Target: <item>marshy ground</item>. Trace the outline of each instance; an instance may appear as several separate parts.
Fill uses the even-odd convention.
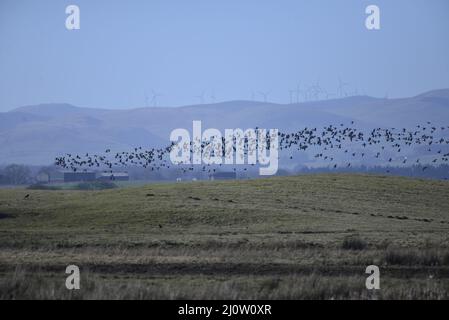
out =
[[[101,299],[105,298],[144,299],[343,299],[449,299],[449,182],[366,175],[329,174],[274,178],[245,181],[218,181],[157,184],[100,191],[40,190],[13,189],[0,191],[0,299]],[[81,271],[81,290],[70,291],[65,288],[65,267],[70,264],[78,265]],[[381,290],[367,291],[365,268],[372,264],[379,265],[381,274]]]

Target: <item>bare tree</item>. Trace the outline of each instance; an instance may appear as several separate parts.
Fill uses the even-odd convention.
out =
[[[31,172],[29,168],[27,166],[15,164],[12,164],[8,166],[3,170],[3,174],[8,182],[9,183],[15,185],[25,184],[29,182],[31,178]]]

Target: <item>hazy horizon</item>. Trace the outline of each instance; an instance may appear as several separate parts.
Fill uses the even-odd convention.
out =
[[[344,1],[294,1],[290,0],[264,2],[235,0],[215,2],[201,0],[189,1],[135,1],[127,3],[116,1],[57,1],[3,0],[0,4],[0,100],[0,112],[23,106],[47,103],[66,103],[82,107],[119,109],[149,106],[179,106],[235,100],[265,100],[260,92],[269,93],[266,100],[276,103],[289,103],[289,90],[296,90],[298,83],[305,88],[318,82],[335,99],[337,94],[339,78],[348,84],[345,88],[346,93],[382,97],[411,97],[434,89],[449,88],[449,43],[446,38],[449,27],[449,2],[444,0],[424,1]],[[381,30],[367,30],[364,24],[366,18],[365,7],[371,4],[379,5],[381,15]],[[65,8],[71,4],[79,5],[81,29],[68,31],[65,27]],[[153,91],[161,95],[153,102]]]
[[[338,97],[328,99],[324,99],[305,101],[295,102],[291,103],[285,102],[267,101],[265,102],[260,99],[251,100],[249,99],[233,99],[222,101],[211,102],[205,103],[194,103],[182,105],[152,106],[127,106],[111,108],[106,106],[102,107],[90,106],[85,106],[77,105],[65,102],[45,102],[28,105],[19,106],[8,110],[0,111],[1,112],[9,112],[14,111],[18,109],[30,107],[40,106],[57,105],[65,105],[79,108],[90,109],[117,110],[128,110],[144,108],[180,108],[184,107],[195,106],[233,103],[234,102],[243,102],[263,104],[271,104],[288,105],[293,104],[312,103],[323,102],[327,100],[331,100],[348,99],[356,97],[363,97],[367,98],[380,99],[385,97],[376,97],[368,95],[358,95],[354,96]],[[391,97],[387,99],[403,99],[412,98],[420,95],[438,91],[448,91],[449,93],[449,88],[439,88],[436,89],[418,93],[411,96],[395,97],[393,98]]]

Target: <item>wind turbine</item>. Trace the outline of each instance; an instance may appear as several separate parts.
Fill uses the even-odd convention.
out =
[[[323,94],[324,94],[326,100],[327,100],[331,97],[336,95],[333,93],[328,92],[326,89],[321,89],[323,90]]]
[[[388,90],[385,94],[384,99],[384,104],[387,104],[388,103],[389,95]]]
[[[251,101],[255,101],[255,94],[253,90],[251,93]]]
[[[153,107],[156,107],[157,105],[157,99],[162,96],[163,96],[162,94],[158,93],[156,93],[153,89],[152,92],[152,100],[151,100]]]
[[[204,98],[205,94],[205,93],[203,90],[202,93],[199,95],[195,96],[195,98],[199,99],[200,103],[200,104],[204,104],[205,100]]]
[[[302,91],[300,85],[300,83],[297,84],[296,93],[296,102],[299,103],[300,101],[300,95]]]
[[[313,88],[313,86],[305,86],[304,94],[303,94],[305,102],[306,101],[308,101],[312,94]]]
[[[217,102],[216,101],[215,91],[213,89],[210,96],[210,98],[212,102],[213,103]]]
[[[297,91],[295,90],[289,90],[290,104],[293,104],[293,94]]]
[[[149,99],[147,93],[148,92],[144,92],[145,107],[148,108],[149,106]]]
[[[319,100],[319,96],[322,92],[323,94],[323,89],[321,87],[319,83],[319,80],[317,80],[315,84],[312,84],[311,89],[312,93],[313,91],[313,95],[315,99],[315,100]]]
[[[348,85],[348,83],[342,81],[340,77],[338,79],[338,92],[340,97],[343,97],[343,93],[346,97],[348,92],[344,91],[344,87]]]
[[[268,94],[269,96],[270,92],[261,92],[260,90],[259,94],[263,96],[265,104],[267,102]]]

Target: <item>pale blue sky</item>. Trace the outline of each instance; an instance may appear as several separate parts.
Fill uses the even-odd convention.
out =
[[[151,90],[164,94],[159,99],[159,106],[172,106],[199,103],[198,95],[205,91],[205,102],[211,102],[211,93],[215,93],[216,101],[250,99],[253,91],[259,100],[264,100],[257,92],[270,91],[269,101],[289,103],[289,89],[293,89],[297,83],[310,84],[318,80],[329,92],[336,92],[338,76],[350,84],[351,89],[374,96],[398,97],[415,95],[428,90],[449,87],[449,0],[369,0],[161,0],[133,1],[89,0],[0,0],[0,111],[6,111],[19,106],[53,102],[64,102],[86,107],[117,108],[141,107],[145,105],[145,91],[151,100]],[[365,6],[376,3],[381,9],[381,31],[368,31],[365,27]],[[65,28],[65,7],[70,4],[79,5],[81,12],[81,30],[69,31]]]

